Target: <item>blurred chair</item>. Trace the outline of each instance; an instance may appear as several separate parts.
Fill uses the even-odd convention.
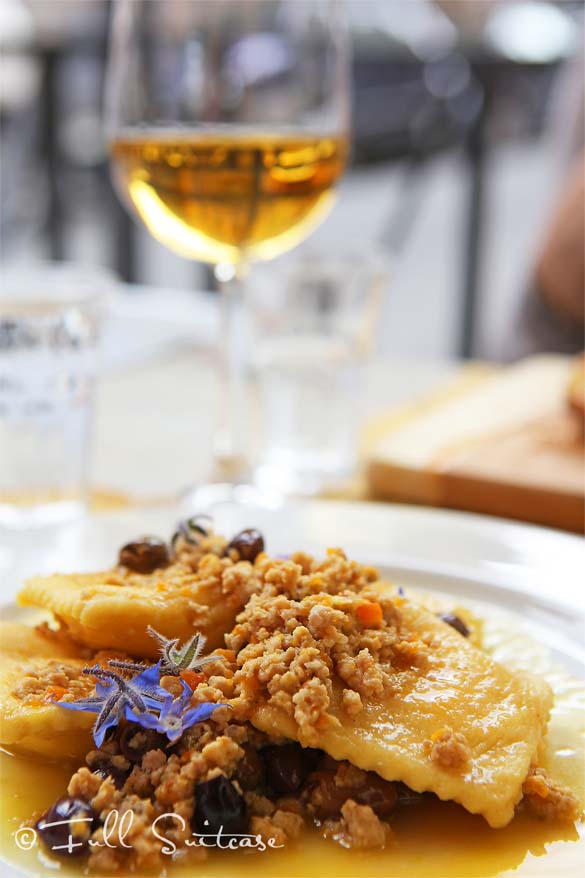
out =
[[[549,97],[555,76],[561,64],[571,57],[577,45],[578,27],[574,17],[582,11],[582,5],[573,1],[556,3],[515,0],[501,3],[493,0],[476,3],[471,0],[438,0],[439,4],[460,27],[462,46],[474,79],[482,90],[481,106],[470,127],[465,143],[465,151],[470,172],[469,180],[465,247],[463,251],[462,301],[459,352],[464,359],[473,355],[480,292],[484,237],[484,219],[490,157],[494,141],[526,133],[534,136],[542,131]]]

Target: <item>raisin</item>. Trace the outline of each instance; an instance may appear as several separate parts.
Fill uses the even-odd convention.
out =
[[[320,771],[311,775],[308,781],[306,789],[303,794],[311,812],[316,819],[322,820],[339,816],[343,805],[348,797],[347,790],[335,785],[335,772],[329,771]]]
[[[239,559],[253,563],[258,555],[264,551],[264,539],[261,533],[257,530],[253,528],[249,528],[243,530],[233,538],[226,548],[226,554],[228,554],[233,550],[238,552]]]
[[[339,817],[343,805],[349,798],[361,805],[369,805],[379,818],[387,818],[395,808],[398,796],[395,784],[384,780],[374,772],[367,772],[367,779],[358,786],[340,785],[336,781],[336,773],[329,771],[321,771],[311,775],[307,786],[309,809],[318,820]]]
[[[193,827],[199,835],[217,835],[221,830],[221,838],[227,838],[247,833],[249,826],[249,819],[245,800],[231,781],[223,775],[219,775],[209,780],[195,785],[195,805],[193,819]]]
[[[140,763],[143,757],[148,751],[156,749],[165,750],[168,743],[166,736],[152,729],[143,729],[133,723],[125,726],[120,732],[118,736],[118,742],[121,754],[132,763]]]
[[[270,746],[262,749],[261,754],[266,770],[267,781],[275,792],[280,795],[289,795],[298,791],[307,777],[314,768],[317,760],[320,756],[320,751],[305,749],[295,742],[280,746]]]
[[[414,805],[418,805],[426,799],[429,794],[425,793],[419,793],[412,790],[404,784],[400,783],[395,783],[398,797],[397,804],[400,808],[413,806]]]
[[[80,856],[87,852],[89,839],[97,823],[96,815],[90,805],[80,798],[65,797],[56,801],[38,821],[36,827],[43,842],[52,852],[60,856]]]
[[[100,751],[96,751],[87,757],[86,761],[91,771],[101,777],[102,779],[111,778],[117,790],[122,788],[130,772],[130,768],[124,768],[114,765],[111,758],[107,753]]]
[[[257,751],[249,745],[244,745],[244,754],[243,758],[239,760],[236,766],[236,778],[243,790],[253,790],[257,788],[262,784],[264,777],[264,765]]]
[[[117,769],[112,766],[100,765],[92,769],[92,773],[97,775],[104,780],[108,778],[112,780],[114,787],[118,790],[122,789],[128,777],[129,773]]]
[[[470,633],[470,630],[463,620],[455,614],[451,613],[445,613],[440,615],[441,620],[453,628],[464,637],[468,637]]]
[[[394,784],[383,779],[374,772],[368,772],[366,784],[359,791],[352,791],[351,797],[360,805],[369,805],[379,818],[385,818],[389,816],[394,809],[398,798],[396,788]]]
[[[122,547],[119,553],[118,563],[137,573],[148,574],[159,568],[167,566],[170,561],[168,548],[165,542],[156,537],[145,536]]]

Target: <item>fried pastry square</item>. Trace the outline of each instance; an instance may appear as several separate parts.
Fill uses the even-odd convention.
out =
[[[335,596],[320,594],[293,601],[280,596],[261,603],[254,598],[240,617],[227,643],[239,649],[237,681],[253,704],[252,723],[261,731],[298,740],[306,746],[319,747],[338,760],[347,760],[361,769],[373,770],[389,781],[401,781],[416,792],[431,791],[443,800],[454,800],[473,813],[481,814],[493,828],[508,824],[522,795],[522,785],[538,754],[552,702],[552,692],[546,682],[505,669],[422,606],[398,597]]]
[[[91,746],[91,728],[96,718],[93,714],[64,710],[50,702],[54,699],[63,698],[69,692],[72,698],[91,692],[94,687],[94,682],[80,672],[89,661],[76,655],[74,648],[50,639],[28,626],[15,623],[0,623],[0,744],[16,752],[55,758],[82,758]]]
[[[239,563],[210,554],[203,557],[195,570],[182,563],[176,563],[148,574],[135,573],[123,568],[89,574],[58,574],[30,579],[18,595],[19,605],[39,607],[51,611],[76,641],[95,649],[119,649],[136,656],[155,659],[158,654],[157,642],[147,634],[147,627],[152,626],[163,635],[184,641],[198,631],[206,637],[209,649],[223,644],[223,634],[230,630],[237,614],[257,586],[254,568],[245,562]]]

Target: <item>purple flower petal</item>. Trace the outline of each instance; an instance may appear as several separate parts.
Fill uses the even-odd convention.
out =
[[[189,710],[183,715],[183,728],[186,729],[199,722],[207,720],[217,708],[227,705],[224,703],[211,703],[207,702]]]
[[[89,698],[71,702],[51,701],[57,706],[72,710],[85,711],[98,713],[101,711],[103,704],[103,700],[100,698]]]
[[[159,722],[159,718],[156,714],[149,712],[143,712],[139,713],[134,711],[129,705],[125,709],[124,715],[127,720],[138,724],[144,728],[153,729],[158,729]]]
[[[98,680],[96,683],[96,694],[101,698],[106,698],[112,693],[113,689],[113,684],[109,683],[104,683]]]
[[[120,718],[117,713],[113,712],[109,718],[102,722],[99,716],[93,729],[93,736],[96,747],[100,748],[104,742],[106,733],[110,728],[117,725]]]
[[[143,690],[158,687],[160,682],[160,669],[161,661],[147,668],[131,680],[133,685]]]

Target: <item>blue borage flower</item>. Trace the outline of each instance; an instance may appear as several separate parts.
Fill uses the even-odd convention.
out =
[[[71,710],[98,713],[93,729],[93,735],[96,746],[100,748],[105,739],[106,732],[124,718],[145,728],[154,729],[166,735],[170,742],[175,743],[185,730],[198,722],[208,719],[216,708],[225,705],[221,703],[205,702],[193,708],[190,707],[193,690],[181,678],[182,694],[176,698],[159,684],[161,676],[169,673],[168,666],[170,661],[173,674],[179,675],[181,670],[199,667],[216,659],[200,655],[204,640],[197,634],[181,649],[177,649],[178,640],[169,641],[153,629],[148,629],[162,644],[161,652],[163,656],[156,664],[150,666],[140,663],[112,660],[107,663],[111,668],[103,668],[97,664],[83,669],[82,673],[96,678],[96,695],[72,702],[53,701],[55,705]],[[110,669],[115,667],[121,671],[135,673],[129,680],[120,673]]]
[[[179,697],[173,698],[169,695],[157,714],[153,712],[136,713],[135,709],[127,707],[125,714],[127,719],[138,722],[142,727],[153,729],[166,735],[171,743],[175,743],[181,736],[186,729],[209,718],[215,709],[223,704],[206,702],[195,707],[190,708],[192,691],[185,681],[181,680],[183,691]]]

